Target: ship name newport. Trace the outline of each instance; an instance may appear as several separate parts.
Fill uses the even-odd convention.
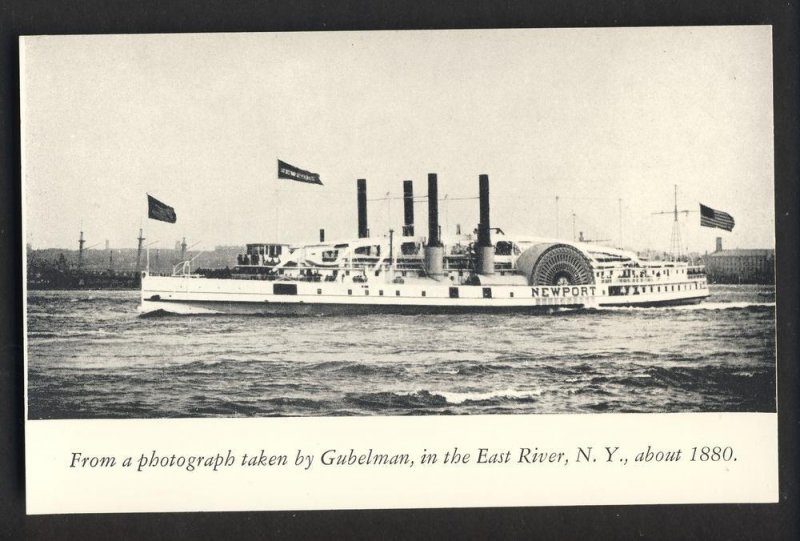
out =
[[[592,285],[587,286],[546,286],[532,287],[532,297],[575,297],[591,295],[591,296],[595,295],[596,286]]]

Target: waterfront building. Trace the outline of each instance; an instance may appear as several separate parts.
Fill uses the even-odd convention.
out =
[[[706,255],[705,266],[709,281],[713,283],[751,283],[770,284],[774,283],[774,269],[775,249],[723,249],[721,237],[717,237],[715,252]]]

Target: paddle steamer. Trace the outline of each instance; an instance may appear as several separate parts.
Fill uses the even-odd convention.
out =
[[[404,181],[404,225],[399,235],[392,231],[382,236],[370,236],[367,227],[366,180],[357,180],[358,238],[326,243],[322,230],[319,242],[300,245],[277,243],[249,244],[239,258],[230,278],[208,278],[192,272],[190,261],[176,266],[171,276],[159,276],[146,271],[142,272],[141,313],[161,312],[187,314],[242,313],[273,314],[393,312],[419,314],[438,312],[534,312],[619,306],[658,306],[701,302],[709,293],[704,268],[679,261],[647,261],[630,252],[586,242],[570,242],[559,239],[509,235],[490,225],[488,175],[479,176],[480,221],[475,232],[442,237],[438,222],[438,195],[436,174],[428,175],[428,235],[419,237],[414,230],[413,187],[411,181]]]

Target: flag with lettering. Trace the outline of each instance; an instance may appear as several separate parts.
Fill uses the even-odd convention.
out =
[[[278,178],[287,179],[314,184],[323,185],[318,174],[303,170],[285,162],[278,160]]]
[[[733,217],[729,214],[725,212],[713,209],[700,203],[701,226],[724,229],[731,232],[735,224]]]
[[[147,193],[148,201],[148,218],[169,223],[176,223],[176,214],[173,208],[160,201],[148,194]]]

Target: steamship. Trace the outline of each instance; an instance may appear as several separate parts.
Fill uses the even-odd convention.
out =
[[[229,278],[209,278],[192,272],[190,261],[175,266],[171,275],[157,275],[144,270],[141,282],[141,313],[212,314],[219,313],[288,314],[394,312],[415,314],[441,312],[535,312],[622,306],[658,306],[701,302],[709,293],[704,268],[677,261],[648,261],[631,252],[586,242],[571,242],[550,238],[506,235],[502,229],[490,227],[488,175],[479,176],[480,221],[476,230],[465,234],[441,235],[438,220],[438,194],[436,174],[428,175],[428,236],[415,235],[412,181],[404,181],[404,224],[401,234],[370,236],[367,226],[366,180],[357,180],[358,238],[327,243],[321,230],[320,242],[298,245],[279,243],[247,244]]]

